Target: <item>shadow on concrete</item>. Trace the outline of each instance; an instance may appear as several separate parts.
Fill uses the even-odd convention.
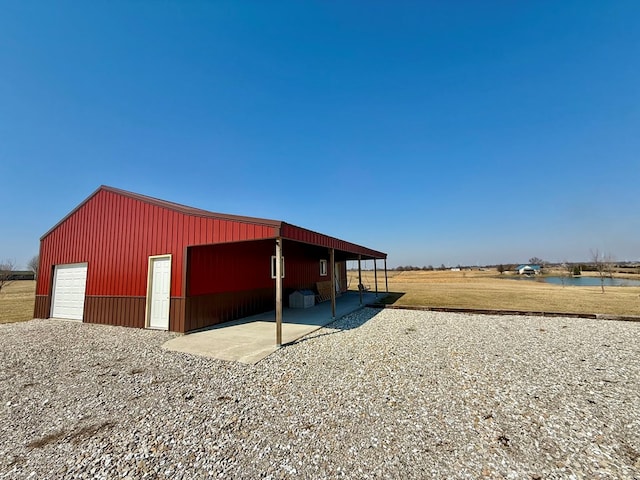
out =
[[[353,330],[358,328],[365,324],[379,314],[381,310],[380,308],[367,308],[362,310],[358,315],[348,315],[338,319],[324,326],[321,333],[313,333],[313,332],[291,342],[286,343],[284,346],[296,345],[316,338],[334,335],[343,333],[347,331]]]
[[[275,332],[275,312],[271,311],[214,326],[208,329],[192,333],[170,340],[163,345],[163,349],[198,355],[223,360],[254,364],[277,350]],[[336,316],[332,318],[331,302],[324,302],[310,308],[302,309],[283,308],[282,344],[287,345],[325,326],[333,323],[347,315],[381,299],[382,295],[369,292],[363,292],[361,303],[359,292],[347,292],[336,299]]]

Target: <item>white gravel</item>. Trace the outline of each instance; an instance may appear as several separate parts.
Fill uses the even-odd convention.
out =
[[[449,313],[364,309],[279,351],[257,365],[249,366],[164,351],[159,346],[173,334],[154,331],[46,320],[0,325],[0,478],[435,478],[623,478],[640,479],[640,323],[560,318],[471,315]]]

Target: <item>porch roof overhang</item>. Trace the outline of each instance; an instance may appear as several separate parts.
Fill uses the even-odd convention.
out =
[[[283,222],[280,223],[280,237],[286,240],[291,240],[306,244],[333,249],[345,260],[358,260],[359,258],[363,260],[386,259],[388,254],[343,240]]]

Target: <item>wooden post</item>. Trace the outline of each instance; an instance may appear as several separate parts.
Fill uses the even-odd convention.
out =
[[[336,290],[335,267],[335,252],[333,248],[331,248],[329,254],[330,252],[330,269],[331,269],[330,273],[332,281],[331,296],[332,319],[336,319]]]
[[[275,290],[276,312],[276,345],[281,348],[282,342],[282,268],[282,238],[276,238],[275,265]]]
[[[376,299],[378,296],[378,292],[377,273],[377,259],[374,258],[374,275],[375,291]]]
[[[361,255],[358,255],[358,281],[359,299],[359,303],[361,306],[363,302],[362,295],[362,283],[361,262]]]
[[[387,293],[389,293],[388,285],[387,266],[387,261],[385,257],[384,262],[385,281],[386,294]]]

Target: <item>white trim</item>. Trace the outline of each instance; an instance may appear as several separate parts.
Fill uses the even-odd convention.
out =
[[[148,265],[147,288],[145,310],[145,328],[149,329],[164,330],[169,330],[170,317],[168,320],[168,324],[166,329],[161,329],[154,327],[150,327],[151,302],[152,284],[152,277],[153,273],[152,269],[153,261],[157,259],[165,258],[169,258],[169,275],[170,279],[169,288],[169,303],[171,300],[171,283],[172,279],[171,274],[172,258],[172,254],[165,254],[161,255],[148,256]]]
[[[328,261],[325,259],[320,259],[320,276],[327,276],[328,274]]]
[[[271,277],[272,279],[276,279],[276,274],[275,270],[276,264],[276,256],[272,254],[271,259]],[[285,278],[285,258],[283,255],[281,258],[281,278]]]

